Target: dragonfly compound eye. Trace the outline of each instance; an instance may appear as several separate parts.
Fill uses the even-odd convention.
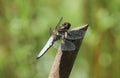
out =
[[[71,25],[69,22],[66,22],[62,25],[67,29],[69,29]]]

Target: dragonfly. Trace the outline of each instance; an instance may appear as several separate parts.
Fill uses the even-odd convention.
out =
[[[62,51],[71,51],[75,50],[75,46],[70,40],[80,39],[81,35],[81,34],[85,33],[83,31],[80,35],[80,33],[75,33],[74,31],[70,32],[72,31],[69,32],[68,30],[70,29],[71,25],[69,22],[65,22],[64,24],[60,25],[63,18],[64,17],[61,17],[54,30],[52,31],[50,28],[50,37],[45,45],[38,55],[37,58],[38,59],[46,53],[47,51],[54,43],[55,42],[58,40],[60,40],[62,37],[62,41],[61,46]]]

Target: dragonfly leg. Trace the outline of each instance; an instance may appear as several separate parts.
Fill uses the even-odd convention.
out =
[[[64,38],[68,39],[67,38],[69,34],[70,35],[67,30],[64,34]]]

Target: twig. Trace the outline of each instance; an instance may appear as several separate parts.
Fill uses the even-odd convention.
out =
[[[84,37],[84,35],[88,27],[88,25],[85,25],[71,30],[68,32],[72,33],[74,32],[75,33],[79,33],[79,35],[81,38],[79,39],[71,40],[71,41],[75,46],[76,47],[74,51],[62,51],[60,47],[58,50],[58,53],[57,54],[54,62],[50,73],[48,78],[69,78],[70,73],[73,66],[74,62],[79,50],[81,44]],[[78,35],[78,34],[76,35],[77,37]]]

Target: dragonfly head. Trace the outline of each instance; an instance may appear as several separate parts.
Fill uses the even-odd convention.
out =
[[[65,22],[63,25],[65,29],[69,29],[71,25],[69,22]]]

